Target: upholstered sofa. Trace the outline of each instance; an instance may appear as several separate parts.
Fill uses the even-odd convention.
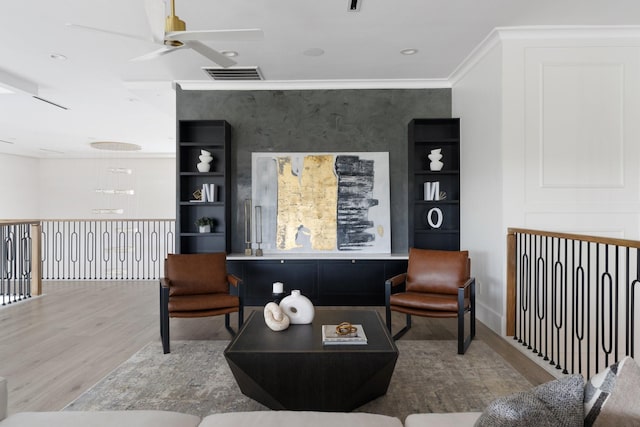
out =
[[[612,365],[585,383],[581,375],[569,375],[522,392],[496,399],[483,412],[410,414],[404,421],[404,427],[509,427],[520,426],[551,427],[584,425],[589,427],[610,426],[640,426],[640,406],[637,401],[640,390],[640,367],[631,357],[626,357],[619,362]],[[182,413],[163,411],[93,411],[24,412],[7,416],[7,381],[0,377],[0,427],[86,427],[134,426],[151,427],[308,427],[402,427],[403,423],[398,418],[382,415],[356,412],[342,413],[303,411],[262,411],[213,414],[202,418]]]
[[[292,411],[263,411],[214,414],[203,418],[178,412],[133,410],[129,411],[66,411],[44,412],[22,412],[7,416],[8,391],[6,379],[0,377],[0,427],[139,427],[286,427],[323,427],[327,426],[338,427],[402,427],[402,422],[397,418],[382,415],[363,413],[335,413]]]

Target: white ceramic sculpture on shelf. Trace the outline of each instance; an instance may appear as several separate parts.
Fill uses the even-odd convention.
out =
[[[273,331],[280,331],[284,330],[288,328],[290,324],[290,319],[283,311],[275,302],[271,302],[265,305],[264,312],[264,316],[266,325]]]
[[[201,162],[197,164],[197,167],[198,171],[203,172],[208,172],[210,171],[211,163],[213,160],[211,153],[205,150],[201,150],[201,154],[199,157],[200,161]]]
[[[291,324],[310,324],[313,320],[315,313],[314,306],[308,298],[302,295],[299,290],[292,290],[290,295],[284,298],[280,303],[280,307],[289,318]]]
[[[430,170],[435,171],[440,171],[443,167],[444,163],[439,160],[443,157],[441,153],[441,149],[433,149],[428,156],[429,160],[431,161],[430,164]]]

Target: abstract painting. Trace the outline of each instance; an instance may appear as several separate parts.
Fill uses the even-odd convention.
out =
[[[319,253],[352,252],[391,253],[389,186],[389,160],[387,152],[361,152],[357,153],[252,153],[252,205],[260,210],[261,222],[254,216],[253,242],[259,241],[264,253]]]

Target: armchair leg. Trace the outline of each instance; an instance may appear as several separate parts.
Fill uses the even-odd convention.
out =
[[[390,334],[391,332],[392,334],[392,320],[390,304],[391,288],[391,282],[386,280],[385,285],[385,296],[386,318],[386,324]]]
[[[229,331],[232,336],[236,336],[236,332],[231,328],[230,323],[230,315],[231,314],[227,313],[225,315],[225,328]],[[239,321],[240,323],[240,320]]]
[[[406,314],[406,324],[398,333],[393,336],[393,339],[396,340],[400,339],[411,327],[411,316],[410,314]]]
[[[160,319],[161,337],[164,355],[170,352],[169,321],[168,303],[169,297],[169,289],[161,287],[160,292]]]
[[[465,320],[464,317],[465,313],[464,304],[464,289],[460,288],[458,292],[458,314],[457,318],[458,322],[458,354],[464,354],[475,336],[476,329],[475,320],[475,282],[470,285],[470,305],[469,309],[470,321],[470,332],[468,337],[465,337],[464,332],[464,324]]]

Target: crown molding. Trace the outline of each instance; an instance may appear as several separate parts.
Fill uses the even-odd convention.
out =
[[[591,39],[607,40],[614,39],[640,39],[640,26],[634,25],[626,26],[535,26],[501,27],[494,28],[472,51],[448,77],[449,84],[452,88],[495,47],[505,40],[556,40],[561,39],[568,40]]]
[[[493,29],[471,52],[454,70],[447,79],[452,88],[489,53],[492,49],[500,44],[501,40],[501,34],[499,29]]]
[[[452,88],[449,79],[385,79],[383,80],[324,80],[258,81],[237,82],[231,81],[176,81],[175,84],[179,85],[182,90],[314,90],[325,89],[329,90],[334,89],[427,89]]]

